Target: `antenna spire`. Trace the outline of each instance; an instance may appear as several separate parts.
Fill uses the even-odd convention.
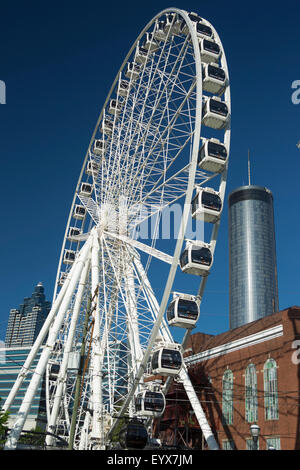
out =
[[[250,170],[250,151],[248,148],[248,182],[249,186],[251,185]]]

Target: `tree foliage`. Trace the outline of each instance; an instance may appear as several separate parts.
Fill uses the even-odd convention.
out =
[[[2,410],[2,406],[1,403],[2,399],[0,397],[0,447],[1,449],[5,441],[6,432],[8,428],[7,423],[8,425],[8,422],[9,412],[5,412]]]

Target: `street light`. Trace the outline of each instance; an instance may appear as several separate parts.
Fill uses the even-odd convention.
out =
[[[258,440],[260,432],[260,428],[257,424],[253,424],[250,426],[250,430],[253,441],[253,450],[258,450]]]

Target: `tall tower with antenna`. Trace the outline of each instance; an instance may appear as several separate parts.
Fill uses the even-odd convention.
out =
[[[278,289],[275,232],[274,221],[273,196],[270,190],[265,187],[251,185],[250,160],[250,153],[248,150],[248,185],[239,187],[230,193],[229,198],[229,299],[230,330],[278,311]]]

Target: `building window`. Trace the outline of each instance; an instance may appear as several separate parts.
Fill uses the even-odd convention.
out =
[[[275,420],[279,418],[278,399],[277,373],[277,367],[276,363],[274,359],[268,359],[264,366],[264,393],[265,415],[265,420]]]
[[[276,437],[272,436],[273,437],[266,438],[266,450],[267,450],[271,447],[276,450],[281,450],[280,441],[280,437]]]
[[[233,424],[233,375],[232,371],[228,369],[225,372],[223,376],[222,391],[222,406],[223,424],[228,425]]]
[[[246,369],[245,376],[245,411],[246,421],[250,423],[257,422],[258,418],[258,408],[257,385],[257,379],[256,368],[254,364],[249,364]]]
[[[233,440],[223,440],[222,443],[222,450],[235,450],[235,445]]]

